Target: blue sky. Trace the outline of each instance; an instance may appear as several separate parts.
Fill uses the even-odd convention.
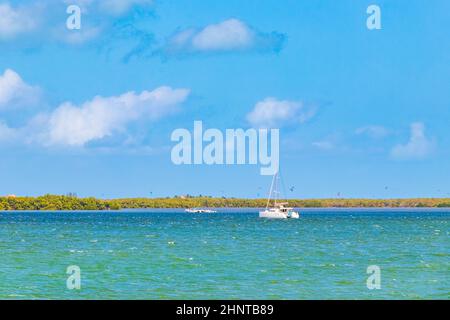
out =
[[[192,129],[194,120],[201,120],[208,128],[248,128],[258,125],[259,118],[250,121],[249,115],[260,107],[280,129],[281,168],[286,185],[295,187],[286,196],[300,198],[349,197],[391,198],[398,197],[450,197],[450,153],[450,31],[448,24],[450,5],[448,1],[303,1],[198,1],[130,0],[105,2],[93,0],[65,1],[0,1],[0,194],[33,195],[74,192],[81,196],[116,197],[151,196],[170,196],[178,194],[204,194],[218,196],[265,197],[271,178],[259,175],[259,165],[175,166],[170,159],[171,132],[178,128]],[[66,7],[71,4],[81,6],[81,30],[68,30]],[[368,30],[366,8],[372,4],[381,7],[381,30]]]

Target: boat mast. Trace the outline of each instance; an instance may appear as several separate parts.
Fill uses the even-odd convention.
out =
[[[278,173],[275,173],[272,180],[271,186],[269,192],[269,194],[266,206],[266,210],[267,210],[270,204],[270,200],[272,195],[273,190],[275,181],[277,174]]]
[[[272,181],[269,193],[269,195],[266,206],[266,210],[267,210],[270,204],[270,201],[272,197],[272,194],[274,194],[273,198],[274,200],[274,206],[278,205],[277,204],[277,201],[279,197],[278,186],[279,174],[278,170],[274,175]]]
[[[276,179],[275,184],[275,190],[273,191],[275,195],[274,198],[274,205],[276,208],[277,204],[277,201],[279,198],[278,184],[279,178],[278,172],[277,172],[274,177]]]

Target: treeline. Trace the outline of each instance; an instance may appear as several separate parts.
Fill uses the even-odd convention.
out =
[[[230,208],[249,207],[265,207],[267,199],[214,198],[205,196],[193,197],[155,198],[140,198],[118,199],[107,200],[94,198],[81,198],[71,195],[66,196],[60,195],[46,195],[38,197],[0,197],[0,210],[107,210],[157,208],[183,208],[206,207],[226,207]],[[354,208],[358,207],[371,208],[398,208],[402,207],[419,208],[421,207],[438,208],[450,207],[450,198],[418,198],[416,199],[304,199],[289,199],[289,205],[294,207],[311,208],[339,208],[350,207]]]
[[[227,207],[231,208],[246,207],[265,207],[268,199],[252,199],[230,198],[197,197],[181,198],[175,198],[141,198],[119,199],[112,200],[112,202],[117,204],[122,208],[182,208],[205,207]],[[347,207],[384,208],[416,207],[450,207],[450,199],[440,198],[418,198],[416,199],[356,199],[298,199],[280,200],[280,202],[287,201],[291,207],[316,208],[343,208]]]
[[[0,210],[117,210],[121,208],[117,204],[107,200],[96,199],[92,197],[88,198],[79,198],[74,196],[52,195],[44,195],[46,196],[34,197],[0,197]]]

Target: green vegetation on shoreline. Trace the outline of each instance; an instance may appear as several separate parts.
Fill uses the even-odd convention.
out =
[[[0,197],[0,210],[112,210],[146,208],[181,208],[204,207],[227,207],[231,208],[248,207],[265,207],[267,199],[216,198],[203,196],[194,197],[190,196],[183,197],[163,198],[140,198],[114,199],[108,200],[93,198],[81,198],[71,195],[46,195],[38,197]],[[346,207],[355,208],[359,207],[370,208],[400,208],[404,207],[415,208],[425,207],[426,208],[450,208],[450,198],[416,198],[414,199],[289,199],[289,205],[294,207],[313,208],[321,208]]]

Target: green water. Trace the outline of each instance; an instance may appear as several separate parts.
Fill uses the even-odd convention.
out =
[[[299,220],[273,221],[258,219],[256,210],[223,211],[215,215],[186,214],[179,210],[162,211],[98,212],[72,212],[0,213],[0,299],[7,299],[236,299],[446,299],[450,298],[450,248],[449,233],[450,211],[342,211],[306,211]],[[81,268],[81,290],[68,290],[66,268],[75,264]],[[366,285],[368,265],[378,265],[381,269],[381,289],[369,290]]]

